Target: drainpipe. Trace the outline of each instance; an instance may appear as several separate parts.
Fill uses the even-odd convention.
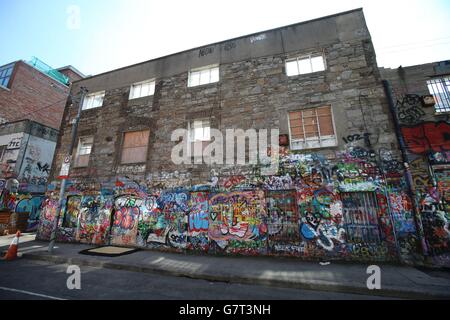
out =
[[[398,118],[396,111],[390,83],[386,80],[382,80],[383,85],[386,96],[388,99],[389,109],[393,119],[395,131],[402,156],[402,160],[404,165],[405,170],[405,174],[407,189],[408,194],[411,200],[412,205],[414,214],[414,218],[416,230],[421,246],[422,253],[426,260],[429,255],[428,249],[425,241],[423,227],[420,214],[420,211],[417,203],[415,186],[414,185],[410,168],[409,163],[406,147],[403,136],[401,132],[400,126]]]

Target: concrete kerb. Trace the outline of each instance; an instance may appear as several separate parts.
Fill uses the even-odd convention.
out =
[[[77,257],[63,257],[49,254],[29,253],[25,253],[21,256],[26,259],[50,262],[56,264],[73,264],[81,266],[129,271],[181,277],[216,282],[247,284],[299,289],[348,293],[405,299],[450,299],[450,292],[447,294],[435,293],[413,290],[410,288],[386,288],[374,291],[362,286],[350,286],[335,282],[315,280],[311,281],[290,281],[277,279],[253,277],[249,277],[235,274],[231,275],[213,275],[201,272],[180,271],[163,269],[156,266],[116,263],[112,262],[96,260],[85,259]]]

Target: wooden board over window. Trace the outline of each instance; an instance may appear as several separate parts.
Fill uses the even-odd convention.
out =
[[[131,163],[139,163],[147,161],[147,152],[149,136],[149,130],[143,130],[145,131],[126,132],[124,135],[124,140],[123,144],[121,162],[122,164]]]

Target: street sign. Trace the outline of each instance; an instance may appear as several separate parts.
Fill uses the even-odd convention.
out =
[[[64,159],[64,161],[61,167],[60,173],[58,177],[58,179],[66,179],[69,177],[70,163],[70,157],[68,156],[67,155]]]

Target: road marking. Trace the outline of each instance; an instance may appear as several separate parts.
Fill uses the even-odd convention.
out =
[[[1,290],[10,291],[15,292],[22,293],[30,295],[37,296],[50,299],[57,300],[67,300],[65,299],[56,297],[40,294],[27,291],[10,288],[2,287],[0,287]]]

